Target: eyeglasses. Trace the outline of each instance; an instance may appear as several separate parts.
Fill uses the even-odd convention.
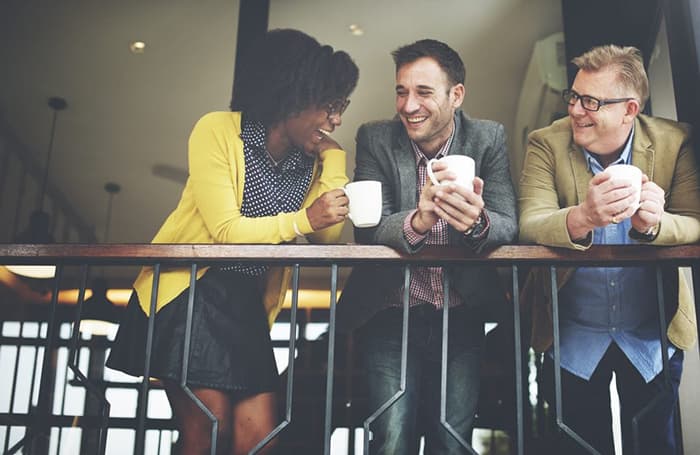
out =
[[[328,117],[329,118],[335,115],[341,116],[350,104],[350,99],[340,99],[328,104],[325,109]]]
[[[587,95],[581,95],[574,91],[569,89],[567,89],[562,91],[562,98],[568,105],[573,106],[580,100],[582,108],[589,111],[597,111],[602,107],[609,104],[614,104],[636,99],[631,97],[626,98],[606,99],[600,99]]]

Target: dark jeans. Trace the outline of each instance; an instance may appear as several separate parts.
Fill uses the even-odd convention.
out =
[[[561,369],[562,389],[563,422],[603,455],[614,454],[609,386],[614,372],[616,376],[617,388],[620,401],[620,411],[623,451],[624,455],[635,454],[632,419],[654,399],[659,400],[644,416],[639,418],[640,454],[659,455],[674,455],[677,449],[674,427],[674,411],[678,398],[678,393],[683,363],[683,351],[677,350],[669,360],[670,385],[666,385],[663,371],[647,384],[614,342],[608,349],[589,381]],[[545,397],[554,410],[554,388],[553,361],[549,355],[545,355],[544,367],[545,381]],[[589,453],[567,435],[560,433],[559,448],[555,453],[577,454]]]
[[[440,422],[442,326],[442,311],[428,305],[422,305],[410,309],[409,323],[407,373],[405,393],[370,425],[372,435],[370,453],[396,455],[417,454],[421,436],[425,436],[425,454],[461,454],[467,452]],[[471,443],[471,435],[479,388],[479,368],[484,324],[464,307],[450,308],[449,340],[447,370],[446,420],[467,443]],[[357,332],[355,339],[359,342],[359,354],[368,380],[369,411],[371,415],[400,390],[401,362],[402,308],[390,308],[377,314]]]

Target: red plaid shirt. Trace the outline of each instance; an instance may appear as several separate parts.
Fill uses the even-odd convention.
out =
[[[413,267],[409,287],[409,305],[413,306],[428,303],[438,308],[442,308],[444,295],[442,279],[443,267]],[[413,210],[405,219],[403,229],[405,237],[410,244],[414,246],[424,241],[429,245],[448,245],[448,223],[441,219],[425,234],[419,234],[411,227],[411,220],[417,210]],[[411,141],[416,160],[417,184],[417,200],[419,200],[423,188],[427,180],[427,165],[428,159],[413,141]],[[434,157],[441,158],[447,154],[454,135],[454,132]],[[450,291],[449,302],[450,308],[462,303],[461,299],[452,287]],[[399,295],[399,302],[402,302],[403,290],[402,286]]]

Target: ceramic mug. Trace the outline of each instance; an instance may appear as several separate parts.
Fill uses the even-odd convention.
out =
[[[642,180],[642,171],[635,166],[627,164],[615,164],[607,167],[604,172],[610,175],[612,180],[616,182],[626,183],[632,186],[636,195],[635,201],[633,204],[635,212],[640,204]]]
[[[382,210],[382,189],[380,181],[366,180],[362,181],[351,182],[344,187],[345,194],[349,199],[349,217],[355,227],[362,228],[376,226],[380,221]]]
[[[428,175],[434,185],[440,185],[454,183],[473,191],[473,181],[475,177],[475,161],[470,157],[463,155],[449,155],[438,159],[432,159],[428,161],[427,166]],[[447,165],[448,170],[456,175],[456,180],[444,180],[439,182],[434,175],[432,167],[433,163],[438,161]]]

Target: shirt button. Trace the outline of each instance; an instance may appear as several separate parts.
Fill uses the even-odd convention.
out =
[[[611,281],[610,284],[611,287],[615,287],[616,284],[615,281]]]
[[[613,311],[616,310],[616,305],[613,304],[611,308],[612,308]]]
[[[612,327],[611,330],[612,332],[616,332],[617,330],[617,328],[616,327]]]

